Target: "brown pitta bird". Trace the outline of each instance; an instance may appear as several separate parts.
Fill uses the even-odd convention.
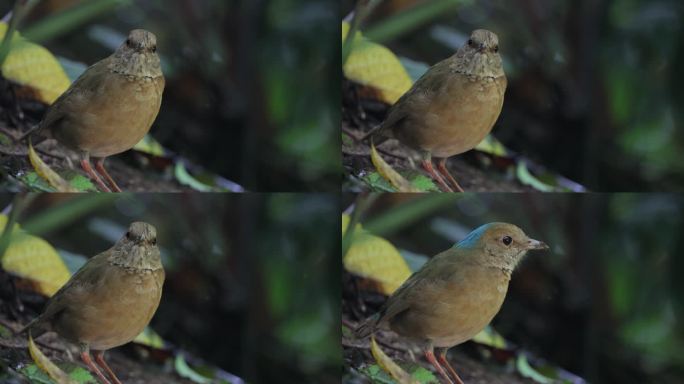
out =
[[[90,66],[51,106],[36,130],[49,133],[63,145],[79,153],[82,168],[98,185],[104,191],[122,191],[104,168],[104,161],[106,157],[129,150],[147,134],[160,109],[165,80],[161,71],[155,35],[145,30],[137,29],[131,31],[126,41],[110,56]],[[96,169],[112,188],[107,186],[90,165],[90,157],[95,158]]]
[[[430,175],[446,191],[463,191],[446,167],[447,158],[471,150],[489,134],[502,109],[507,80],[503,70],[497,35],[487,30],[480,29],[473,31],[467,42],[452,56],[434,65],[391,107],[385,120],[382,124],[365,135],[363,139],[370,137],[395,138],[405,145],[421,153],[423,167]],[[438,169],[441,175],[433,169],[432,156],[439,158]],[[452,186],[447,185],[445,178]]]
[[[505,223],[489,223],[478,228],[451,248],[431,258],[422,268],[407,279],[389,298],[378,313],[363,321],[356,329],[356,336],[360,338],[366,337],[379,327],[385,325],[395,332],[421,345],[426,357],[446,382],[462,384],[460,377],[447,361],[446,353],[449,348],[471,339],[487,325],[498,312],[505,298],[512,272],[528,250],[549,249],[543,242],[531,239],[517,226]],[[439,363],[435,357],[434,352],[437,348]]]
[[[111,384],[92,360],[90,354],[91,349],[97,363],[109,376],[114,384],[122,384],[104,360],[104,351],[128,343],[144,330],[153,316],[160,302],[165,274],[156,243],[156,230],[152,225],[141,222],[135,222],[130,225],[127,233],[109,249],[89,259],[47,303],[43,313],[20,331],[30,330],[32,336],[37,337],[46,332],[54,331],[66,340],[79,346],[81,350],[81,358],[102,383]]]

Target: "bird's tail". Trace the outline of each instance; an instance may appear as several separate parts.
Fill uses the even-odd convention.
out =
[[[367,132],[360,138],[357,140],[363,142],[371,139],[376,146],[381,144],[388,139],[393,137],[393,136],[390,130],[385,129],[385,124],[384,122],[373,128]]]
[[[376,315],[371,316],[364,320],[358,325],[354,332],[357,339],[362,339],[367,337],[374,332],[376,328],[381,317],[379,313],[374,314]]]
[[[13,333],[19,335],[29,331],[30,331],[33,337],[36,338],[48,331],[45,326],[45,324],[41,320],[43,319],[39,316],[17,331]]]

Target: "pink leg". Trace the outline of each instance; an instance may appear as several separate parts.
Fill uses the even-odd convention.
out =
[[[421,162],[423,167],[429,174],[440,186],[444,192],[453,192],[453,190],[449,187],[441,176],[434,170],[430,154],[426,154]]]
[[[438,161],[438,169],[441,174],[450,182],[453,187],[455,187],[455,190],[459,192],[464,192],[464,191],[459,184],[453,177],[448,170],[447,165],[446,167],[447,158],[443,158]]]
[[[425,355],[428,361],[436,368],[438,372],[445,380],[447,384],[455,384],[449,377],[442,367],[437,361],[435,358],[433,350],[432,345],[431,345],[425,349]],[[459,383],[462,384],[464,383]]]
[[[440,362],[441,366],[445,367],[448,371],[453,379],[454,379],[456,384],[464,384],[457,373],[456,373],[454,369],[449,363],[446,357],[447,349],[448,348],[438,348],[438,361]]]
[[[86,153],[81,160],[81,165],[83,169],[89,176],[93,180],[94,180],[101,190],[105,192],[111,192],[111,191],[94,171],[90,164],[89,156]]]
[[[104,359],[104,351],[94,351],[93,353],[96,361],[100,367],[104,368],[104,369],[110,377],[115,384],[122,384],[121,382],[114,373],[108,365]]]
[[[88,366],[92,373],[96,375],[102,384],[111,384],[111,382],[105,378],[105,377],[102,373],[93,362],[88,351],[87,347],[82,349],[81,358],[86,365]]]
[[[95,161],[95,165],[97,170],[100,174],[100,175],[104,176],[114,192],[122,192],[122,191],[108,173],[104,167],[104,158],[99,158]]]

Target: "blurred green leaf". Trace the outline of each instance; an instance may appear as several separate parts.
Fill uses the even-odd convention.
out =
[[[532,367],[524,354],[519,354],[516,363],[516,367],[519,373],[523,376],[531,379],[538,383],[545,384],[549,384],[555,381],[543,375],[538,372]]]
[[[202,192],[210,192],[214,191],[214,188],[199,181],[189,174],[182,161],[177,161],[174,168],[174,174],[176,178],[180,184],[188,186],[197,191]]]
[[[180,376],[188,379],[196,383],[201,384],[206,384],[211,383],[211,380],[201,375],[192,369],[187,363],[182,355],[177,354],[174,361],[174,367],[176,371]]]
[[[542,192],[551,192],[556,191],[554,187],[546,184],[541,181],[531,174],[524,161],[518,161],[516,168],[516,175],[518,179],[522,184],[530,186]]]
[[[413,7],[384,20],[368,28],[365,34],[369,39],[378,42],[385,42],[391,40],[416,28],[421,25],[434,20],[436,17],[455,12],[458,7],[472,4],[472,0],[435,0],[433,1],[423,2]]]
[[[457,194],[429,194],[427,195],[418,195],[410,200],[394,208],[389,212],[385,212],[369,221],[363,226],[370,232],[382,236],[393,232],[403,227],[408,226],[417,220],[433,213],[444,207],[455,204],[461,197]]]
[[[131,5],[133,0],[91,0],[80,2],[76,5],[61,12],[50,15],[23,30],[23,35],[30,40],[38,42],[56,38],[67,32],[75,29],[85,23],[112,11],[117,8]]]
[[[91,213],[100,208],[112,204],[116,199],[120,199],[127,194],[116,194],[105,193],[101,194],[87,194],[80,196],[73,195],[74,197],[68,199],[57,205],[52,206],[31,217],[31,218],[24,222],[24,228],[27,232],[39,235],[55,228],[59,228],[84,215]]]

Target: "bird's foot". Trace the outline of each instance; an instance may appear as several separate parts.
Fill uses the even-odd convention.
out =
[[[437,357],[439,362],[442,367],[446,368],[449,374],[456,384],[464,384],[454,369],[449,363],[446,356],[447,348],[440,348],[438,351],[438,355]]]
[[[96,182],[100,189],[105,192],[111,192],[110,188],[108,187],[94,171],[91,166],[88,158],[84,157],[81,161],[81,166],[91,179]]]
[[[443,192],[453,192],[453,190],[449,187],[440,174],[436,172],[433,166],[431,159],[425,159],[421,161],[421,163],[424,169],[428,172],[432,179],[438,183]]]
[[[462,382],[458,383],[454,383],[454,382],[445,371],[441,365],[439,364],[435,358],[432,348],[428,348],[430,349],[425,350],[425,355],[428,360],[438,372],[440,374],[447,384],[463,384]]]
[[[122,192],[122,191],[117,184],[110,175],[109,175],[104,166],[104,158],[100,158],[95,161],[95,163],[96,169],[100,175],[104,176],[105,180],[108,182],[111,187],[112,191],[117,192]]]
[[[93,373],[96,375],[101,384],[112,384],[102,373],[94,363],[91,358],[88,349],[83,349],[81,353],[81,358],[91,371]]]
[[[453,188],[453,190],[463,193],[464,191],[459,184],[454,178],[449,171],[446,165],[447,158],[442,158],[437,162],[438,169],[442,176],[444,176],[449,182]]]
[[[92,354],[94,354],[95,360],[99,366],[103,368],[112,380],[113,384],[122,384],[121,382],[114,373],[113,371],[108,365],[104,359],[104,351],[96,351]]]

